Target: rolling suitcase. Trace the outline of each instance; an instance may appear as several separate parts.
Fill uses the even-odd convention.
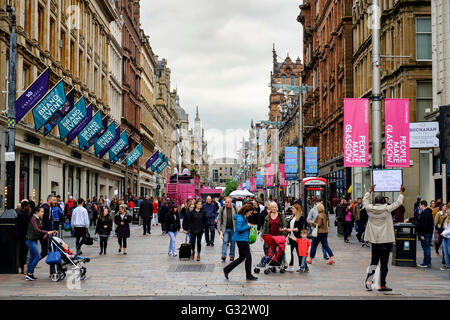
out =
[[[187,241],[187,234],[186,237],[185,243],[181,244],[181,245],[179,249],[179,259],[190,259],[191,255],[191,246]]]

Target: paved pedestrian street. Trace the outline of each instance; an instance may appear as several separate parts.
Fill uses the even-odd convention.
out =
[[[82,246],[83,255],[92,258],[87,265],[87,279],[82,281],[80,289],[68,289],[66,281],[52,283],[49,277],[49,268],[42,259],[34,273],[39,280],[33,282],[25,281],[23,275],[0,275],[0,299],[43,298],[81,298],[85,297],[104,298],[187,298],[194,299],[204,297],[211,299],[230,298],[234,299],[267,298],[284,299],[305,297],[313,299],[322,298],[328,299],[349,297],[354,299],[381,298],[420,298],[447,299],[450,292],[450,284],[448,272],[439,271],[441,257],[436,255],[432,247],[433,265],[431,269],[422,269],[411,267],[396,267],[389,263],[388,285],[394,289],[391,293],[385,294],[375,291],[367,292],[363,286],[365,272],[370,259],[370,249],[361,248],[353,234],[349,244],[345,244],[342,238],[337,238],[334,226],[330,228],[329,243],[335,255],[336,265],[328,266],[319,249],[308,273],[288,272],[284,274],[258,274],[258,280],[251,282],[245,280],[243,263],[230,274],[230,281],[224,278],[222,269],[225,265],[221,260],[221,240],[217,235],[214,247],[202,246],[201,261],[182,261],[167,254],[170,237],[161,235],[161,227],[152,227],[152,234],[143,236],[141,227],[133,225],[127,255],[119,254],[117,240],[114,236],[109,242],[107,256],[99,255],[99,244],[95,241],[93,246]],[[259,239],[251,247],[254,267],[262,255],[262,243]],[[184,232],[177,235],[177,249],[185,238]],[[73,247],[74,239],[67,233],[66,241]],[[418,248],[418,262],[422,260],[422,250]]]

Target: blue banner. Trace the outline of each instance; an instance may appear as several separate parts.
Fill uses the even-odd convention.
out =
[[[119,140],[113,145],[109,151],[109,158],[111,162],[116,163],[120,157],[118,157],[119,153],[128,145],[128,139],[126,131],[124,131],[120,136]]]
[[[23,93],[16,101],[16,123],[18,123],[34,106],[38,101],[42,99],[47,92],[49,88],[49,73],[50,69],[46,68],[42,73]]]
[[[53,114],[65,104],[66,100],[64,85],[63,81],[61,80],[32,110],[35,124],[35,129],[38,130],[53,116]]]
[[[305,174],[316,174],[318,173],[317,164],[317,160],[318,156],[317,151],[317,147],[305,147]]]
[[[115,130],[115,135],[113,139],[101,150],[99,154],[99,158],[103,158],[103,157],[112,147],[114,145],[117,143],[120,137],[120,124]]]
[[[98,132],[93,136],[83,148],[83,151],[87,151],[90,147],[96,143],[100,136],[102,136],[106,131],[108,127],[109,117],[110,116],[105,116],[102,120],[102,126]]]
[[[244,186],[245,189],[250,190],[250,180],[246,180]]]
[[[59,109],[55,112],[55,113],[44,125],[44,136],[48,135],[59,122],[73,109],[74,105],[74,91],[72,88],[66,96],[66,101],[64,105]]]
[[[125,153],[130,147],[130,142],[128,142],[124,148],[117,154],[113,160],[114,165],[119,159],[120,159],[124,157]]]
[[[155,172],[159,166],[164,161],[164,157],[162,153],[160,152],[157,159],[152,163],[154,164],[151,164],[151,168],[152,172]]]
[[[95,152],[97,156],[107,145],[110,142],[114,139],[116,135],[116,131],[115,124],[113,121],[108,127],[105,132],[101,135],[95,143],[94,146]]]
[[[100,111],[98,111],[93,117],[92,119],[80,133],[78,137],[79,148],[82,149],[88,142],[102,127],[102,120]]]
[[[298,164],[297,155],[298,157],[298,151],[297,147],[285,147],[285,180],[297,180]]]
[[[164,157],[165,159],[163,163],[158,167],[157,172],[159,175],[162,172],[165,167],[167,167],[168,163],[168,158],[166,157]]]
[[[259,172],[256,172],[256,185],[257,189],[262,189],[264,187],[263,178],[263,174],[260,170]]]
[[[58,128],[61,142],[69,135],[72,130],[74,130],[77,126],[83,119],[87,115],[84,97],[83,97],[77,101],[74,107],[58,124]]]
[[[146,162],[146,169],[148,170],[149,167],[156,161],[159,156],[159,151],[157,150]]]
[[[126,166],[128,167],[130,166],[137,160],[142,156],[143,152],[142,148],[142,144],[140,143],[134,150],[130,152],[126,159]]]

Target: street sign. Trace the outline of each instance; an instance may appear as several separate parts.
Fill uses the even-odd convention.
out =
[[[14,162],[15,160],[15,152],[5,152],[5,162]]]
[[[436,135],[439,131],[439,122],[414,122],[410,124],[410,148],[439,148],[439,140]]]
[[[281,84],[272,84],[272,87],[280,89],[292,91],[295,93],[305,93],[312,89],[312,86],[306,86],[308,85],[302,86],[296,86]]]

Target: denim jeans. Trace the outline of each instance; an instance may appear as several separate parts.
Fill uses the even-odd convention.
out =
[[[317,246],[318,248],[319,243],[321,243],[323,248],[328,254],[331,257],[333,257],[333,253],[331,249],[329,248],[327,240],[328,233],[319,233],[318,236],[313,238],[312,245],[310,253],[310,257],[313,258],[315,257]]]
[[[29,262],[28,260],[27,270],[28,274],[33,274],[36,266],[40,260],[41,258],[37,243],[37,241],[30,240],[26,240],[26,245],[28,246],[30,253]]]
[[[215,225],[207,225],[205,229],[205,239],[207,244],[214,244],[215,234]]]
[[[222,256],[227,256],[227,247],[229,242],[230,244],[230,257],[234,257],[235,255],[235,241],[232,241],[232,238],[234,234],[234,232],[232,228],[227,228],[224,233],[223,243],[222,248]]]
[[[177,234],[177,232],[175,232],[169,231],[168,234],[170,238],[169,247],[169,253],[171,253],[175,254],[176,252],[175,246],[175,242]]]
[[[431,242],[432,234],[423,234],[423,235],[419,235],[419,237],[424,254],[423,265],[431,265],[431,251],[430,246]],[[421,239],[422,236],[424,237],[424,240]]]
[[[309,268],[306,261],[307,261],[307,257],[305,256],[299,256],[300,260],[301,258],[301,263],[300,268],[304,270],[309,270]]]
[[[450,268],[450,238],[443,238],[443,253],[445,261],[445,264],[447,268]]]

